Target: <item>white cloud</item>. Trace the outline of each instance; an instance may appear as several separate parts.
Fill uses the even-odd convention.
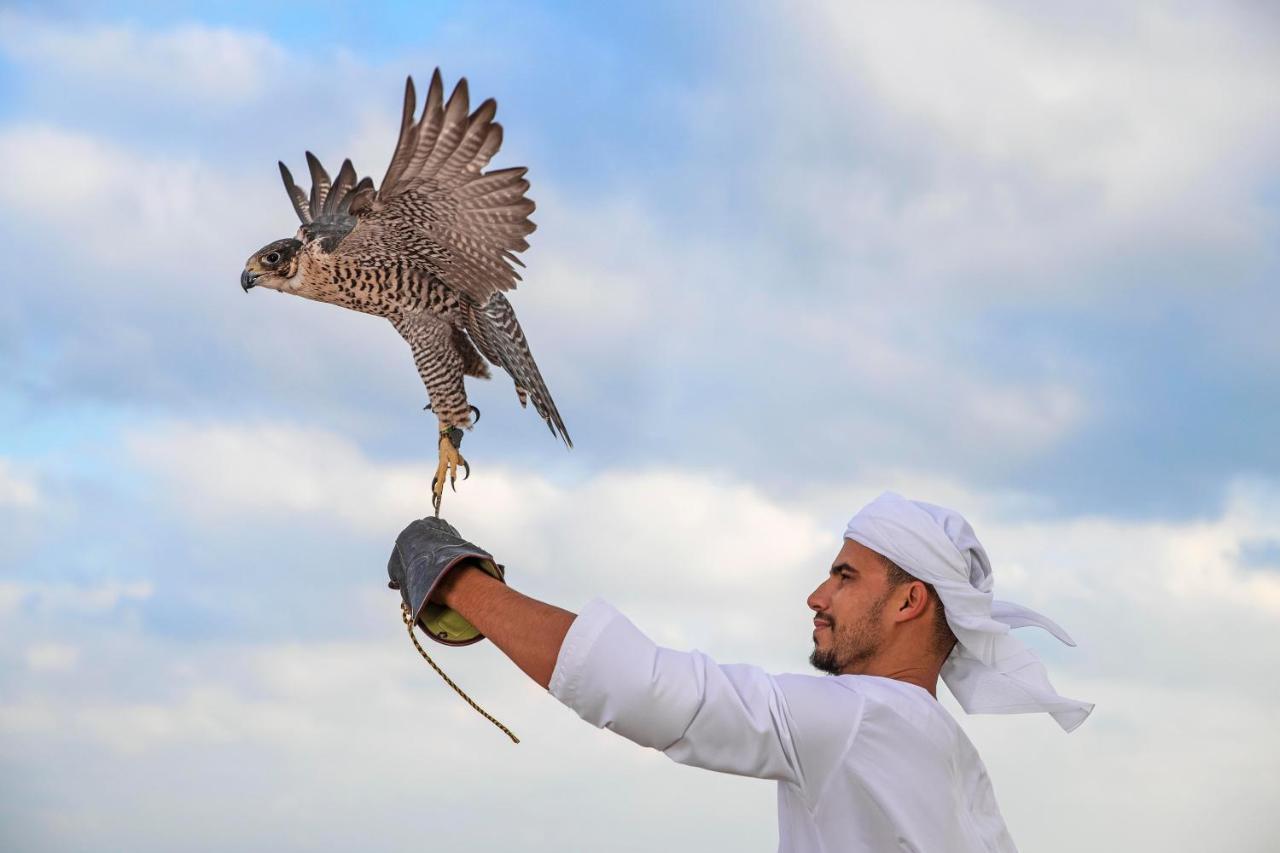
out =
[[[15,609],[22,601],[25,595],[25,587],[12,582],[4,582],[0,584],[0,613],[8,613]]]
[[[616,592],[664,595],[653,588],[659,578],[701,594],[748,576],[762,589],[828,551],[834,540],[808,517],[781,507],[752,487],[727,479],[678,470],[608,471],[579,482],[557,484],[535,473],[488,465],[481,474],[459,484],[457,495],[446,490],[445,515],[463,528],[482,531],[495,550],[518,550],[522,563],[542,576],[608,576]],[[228,519],[259,520],[275,524],[300,521],[322,526],[336,525],[359,535],[386,535],[389,528],[430,513],[431,463],[374,462],[349,440],[320,430],[268,423],[252,425],[172,423],[129,435],[128,452],[194,518],[221,524]],[[560,553],[573,553],[572,565],[560,565]]]
[[[865,415],[817,419],[806,438],[869,460],[859,482],[773,493],[777,476],[613,467],[558,478],[477,458],[477,476],[446,497],[446,515],[508,564],[516,586],[571,607],[599,592],[662,642],[781,669],[802,669],[808,639],[803,599],[834,551],[843,516],[885,486],[964,508],[993,552],[1000,593],[1043,610],[1075,633],[1080,649],[1047,649],[1059,688],[1100,704],[1087,726],[1065,738],[1044,718],[967,718],[1022,848],[1065,852],[1110,839],[1121,847],[1262,849],[1271,823],[1257,818],[1280,791],[1268,726],[1277,688],[1256,675],[1274,664],[1280,576],[1246,566],[1246,544],[1280,539],[1275,486],[1237,480],[1221,515],[1180,524],[1103,518],[1036,519],[1042,497],[976,491],[948,478],[949,462],[919,458],[921,434],[941,456],[979,453],[983,470],[1045,453],[1100,415],[1070,369],[974,370],[964,324],[993,305],[983,289],[1016,286],[1034,300],[1098,253],[1246,245],[1261,233],[1249,190],[1276,140],[1276,58],[1216,11],[1183,20],[1156,9],[1110,24],[1014,18],[1005,6],[937,5],[922,22],[902,6],[831,6],[787,15],[808,40],[771,97],[769,87],[711,88],[717,111],[752,116],[767,156],[736,170],[705,169],[706,195],[756,199],[740,182],[775,192],[765,210],[732,211],[750,226],[674,232],[626,173],[600,197],[533,175],[539,222],[527,282],[514,299],[550,379],[640,361],[698,381],[746,375],[772,395],[799,386],[861,398]],[[0,757],[25,780],[11,792],[69,791],[67,766],[96,794],[8,805],[44,846],[129,841],[129,849],[357,849],[371,837],[408,850],[429,824],[435,844],[484,849],[750,849],[774,834],[771,785],[684,771],[572,719],[486,646],[440,653],[445,669],[526,740],[514,748],[451,695],[410,649],[380,581],[328,616],[335,638],[315,643],[157,628],[189,593],[217,626],[238,625],[229,602],[166,563],[104,560],[90,556],[93,582],[0,580]],[[0,129],[0,158],[12,167],[0,200],[103,276],[64,286],[94,288],[119,314],[95,325],[149,344],[170,329],[174,314],[141,319],[116,293],[156,285],[155,270],[194,269],[235,295],[234,276],[246,252],[293,227],[283,194],[258,163],[252,180],[194,154],[156,153],[41,115]],[[325,427],[263,422],[160,423],[131,432],[122,460],[148,481],[144,537],[180,516],[182,542],[235,556],[238,530],[294,531],[348,554],[428,512],[432,449],[425,432],[419,459],[379,459]],[[217,28],[68,27],[0,11],[0,52],[48,84],[107,88],[257,119],[287,56],[262,36]],[[224,308],[179,275],[173,294],[136,301],[227,325],[214,331],[279,368],[292,387],[330,387],[339,369],[372,383],[399,364],[409,391],[417,378],[385,324],[289,299]],[[348,98],[330,120],[357,129],[349,148],[362,172],[380,177],[394,135],[397,86]],[[0,503],[44,512],[48,486],[0,460]],[[901,157],[902,175],[861,161],[846,143],[866,133]],[[1073,299],[1092,299],[1114,276],[1069,283]],[[254,582],[252,556],[218,567]],[[331,584],[345,566],[323,566],[311,581]],[[800,259],[792,228],[818,250]],[[676,203],[705,203],[692,183]],[[636,801],[662,820],[635,821]],[[102,363],[95,338],[79,356]],[[117,372],[136,382],[143,359]],[[171,375],[178,361],[147,358]],[[438,767],[463,768],[442,784]],[[47,309],[68,297],[50,288]]]
[[[132,601],[146,601],[154,592],[151,582],[143,580],[110,580],[82,583],[39,580],[0,581],[0,614],[13,614],[23,606],[35,612],[78,615],[107,613],[113,611],[122,603]]]
[[[846,269],[845,278],[874,279],[895,300],[917,292],[965,306],[981,291],[1009,297],[1073,299],[1158,283],[1090,274],[1090,265],[1108,258],[1159,255],[1173,248],[1198,258],[1205,253],[1231,264],[1264,250],[1272,226],[1255,188],[1271,170],[1280,133],[1280,91],[1270,83],[1280,72],[1271,38],[1231,7],[1101,6],[1081,14],[968,2],[941,4],[853,4],[830,2],[767,21],[789,58],[776,85],[780,131],[772,143],[776,153],[757,183],[772,190],[768,204],[825,239],[832,269]],[[813,80],[824,82],[820,95],[795,95]],[[1218,287],[1222,281],[1206,276],[1197,286]]]
[[[42,503],[42,499],[39,489],[33,480],[17,471],[10,460],[0,457],[0,507],[5,506],[28,509],[36,507]]]
[[[132,434],[127,441],[130,454],[170,485],[176,498],[191,508],[221,516],[311,517],[339,523],[361,532],[382,530],[388,517],[411,517],[429,506],[429,489],[434,465],[382,465],[368,460],[352,442],[321,430],[274,424],[250,426],[220,424],[198,425],[177,424]],[[424,457],[432,448],[424,442]]]
[[[80,657],[80,651],[76,646],[65,643],[50,642],[34,644],[27,647],[24,653],[25,660],[29,668],[34,671],[62,672],[74,669]]]
[[[563,399],[592,393],[583,377],[616,371],[662,387],[695,363],[765,385],[780,371],[779,347],[795,365],[875,397],[880,410],[875,418],[851,417],[838,425],[853,438],[892,447],[918,439],[896,427],[883,436],[885,411],[913,420],[945,457],[997,446],[1004,464],[1048,451],[1088,421],[1087,391],[1059,378],[1050,381],[993,379],[956,357],[954,340],[926,333],[947,317],[902,316],[920,305],[885,307],[903,294],[869,285],[837,289],[823,297],[778,286],[795,275],[784,249],[726,244],[699,233],[673,233],[644,202],[644,193],[621,190],[593,199],[538,179],[533,194],[543,206],[525,285],[513,297],[544,370]],[[407,363],[399,342],[371,318],[257,294],[251,317],[230,297],[240,262],[255,247],[292,229],[283,195],[274,181],[251,179],[196,158],[144,156],[130,147],[47,125],[29,124],[0,129],[0,156],[16,165],[17,182],[0,189],[0,202],[22,207],[58,232],[74,234],[82,266],[114,273],[93,279],[91,300],[110,294],[110,307],[121,319],[68,338],[64,363],[108,366],[103,372],[154,376],[168,341],[140,323],[181,305],[184,316],[162,324],[186,329],[195,315],[201,316],[199,332],[248,355],[266,378],[287,376],[290,389],[330,387],[337,375],[404,376],[399,387],[414,388],[411,368],[394,373],[379,366]],[[379,175],[395,129],[389,108],[374,114],[352,105],[358,129],[351,144],[362,172]],[[934,257],[913,251],[919,236],[909,226],[896,232],[905,257]],[[282,336],[269,333],[287,318],[306,314]],[[814,259],[833,278],[844,259]],[[857,318],[857,347],[848,346],[850,318]],[[974,241],[958,234],[954,242],[974,252]],[[205,286],[219,268],[227,278],[219,285]],[[102,385],[92,367],[84,385]],[[345,412],[350,423],[367,415]],[[963,210],[944,214],[964,221]],[[843,242],[831,241],[836,257]]]
[[[13,178],[0,187],[0,202],[66,235],[74,235],[74,247],[91,266],[110,268],[112,288],[155,287],[158,277],[179,288],[192,277],[179,271],[193,268],[203,270],[225,259],[228,246],[242,246],[245,257],[281,226],[286,201],[276,184],[244,180],[231,173],[217,170],[194,157],[181,159],[149,156],[91,135],[41,124],[20,124],[0,127],[0,157],[11,166]],[[280,202],[278,208],[266,204],[267,198]]]
[[[73,25],[36,17],[10,9],[0,11],[0,49],[10,60],[92,89],[111,88],[117,97],[142,91],[188,106],[197,101],[205,106],[229,106],[260,98],[271,75],[287,60],[284,50],[267,36],[256,32],[191,23],[152,32],[133,25]]]
[[[1094,598],[1134,598],[1138,587],[1154,591],[1165,606],[1191,609],[1211,602],[1280,615],[1280,576],[1246,570],[1239,555],[1242,542],[1280,538],[1280,495],[1268,481],[1238,481],[1220,518],[1180,523],[1092,518],[1035,519],[1021,498],[979,492],[909,471],[882,470],[875,480],[798,496],[790,505],[732,478],[694,470],[609,470],[579,481],[556,483],[535,472],[490,466],[446,496],[446,515],[499,553],[512,553],[539,578],[598,579],[616,593],[679,608],[698,607],[697,597],[727,589],[735,607],[767,607],[786,588],[798,589],[818,575],[838,544],[838,528],[826,518],[834,506],[844,515],[885,487],[958,506],[968,513],[996,554],[1004,589],[1043,601],[1061,601],[1085,614]],[[281,424],[187,424],[175,422],[130,434],[127,452],[194,518],[220,525],[231,519],[335,525],[359,535],[386,536],[389,528],[428,513],[432,464],[371,460],[351,441],[324,431]],[[691,595],[689,603],[671,603],[662,593],[663,584],[677,585]],[[750,592],[740,592],[740,581],[749,578]]]
[[[1274,485],[1241,479],[1230,488],[1223,513],[1217,518],[1179,523],[1089,518],[1031,522],[1000,526],[1000,537],[1014,547],[1020,563],[1033,572],[1026,575],[1026,588],[1081,599],[1094,596],[1141,599],[1144,589],[1159,589],[1167,606],[1176,606],[1190,616],[1199,609],[1213,605],[1280,616],[1280,577],[1246,570],[1239,555],[1242,543],[1280,536],[1280,493]],[[1044,542],[1070,543],[1069,557],[1058,548],[1044,554]],[[1071,568],[1076,564],[1089,567],[1085,571]]]
[[[417,399],[422,393],[405,346],[383,320],[268,292],[242,293],[237,280],[245,258],[268,241],[293,234],[297,223],[274,171],[260,164],[247,173],[216,165],[195,155],[149,155],[97,135],[40,124],[0,125],[0,158],[13,167],[13,179],[0,186],[0,205],[23,214],[11,222],[29,262],[52,252],[60,274],[49,287],[16,292],[16,314],[42,319],[43,329],[25,321],[19,328],[18,350],[36,380],[58,382],[52,393],[89,396],[162,398],[167,406],[189,394],[201,394],[210,352],[234,353],[254,373],[257,390],[268,385],[297,401],[346,377],[359,377],[366,388],[383,382]],[[347,425],[369,418],[366,411],[340,411]]]
[[[1267,734],[1258,739],[1239,735],[1269,730],[1271,702],[1243,699],[1231,693],[1182,682],[1161,685],[1130,680],[1093,678],[1059,684],[1070,695],[1089,696],[1098,706],[1087,723],[1068,737],[1044,730],[1035,717],[961,716],[965,727],[979,746],[1013,835],[1021,849],[1068,851],[1084,849],[1185,851],[1227,849],[1264,853],[1280,827],[1274,817],[1262,817],[1280,788],[1274,757],[1280,745]],[[1215,821],[1204,821],[1205,813],[1215,814]]]
[[[860,6],[828,2],[808,24],[829,57],[861,84],[870,84],[888,108],[924,122],[949,145],[958,145],[999,163],[1024,162],[1047,180],[1101,188],[1109,207],[1123,210],[1160,204],[1192,187],[1206,190],[1240,165],[1232,161],[1242,153],[1258,159],[1280,130],[1280,93],[1272,83],[1280,67],[1269,40],[1223,8],[1175,9],[1159,4],[1097,9],[1083,20],[965,1],[945,4],[896,4]]]
[[[805,368],[843,391],[842,401],[857,398],[863,402],[848,406],[854,416],[840,421],[844,446],[892,446],[900,441],[911,448],[911,456],[919,455],[922,447],[941,448],[942,464],[948,454],[983,455],[992,467],[1046,453],[1097,417],[1092,404],[1086,400],[1087,387],[1070,383],[1065,369],[1050,377],[1027,379],[988,373],[964,364],[953,340],[920,332],[943,321],[930,313],[920,317],[885,316],[850,305],[847,310],[810,317],[798,331],[816,352],[825,353],[822,364]],[[904,432],[902,423],[913,425]]]
[[[1275,655],[1276,583],[1234,564],[1239,542],[1280,536],[1275,484],[1240,481],[1221,518],[1174,525],[1101,519],[1029,520],[1017,495],[985,493],[906,472],[784,501],[727,477],[698,471],[629,470],[555,483],[534,472],[493,466],[481,471],[445,504],[448,518],[505,562],[517,587],[572,608],[597,592],[610,598],[659,641],[782,670],[802,670],[808,643],[803,599],[835,551],[843,516],[884,486],[958,506],[968,514],[996,560],[997,593],[1045,611],[1076,635],[1080,649],[1049,648],[1050,669],[1062,692],[1098,702],[1095,716],[1068,738],[1043,717],[961,717],[990,766],[1005,813],[1024,848],[1074,850],[1091,837],[1133,838],[1133,814],[1158,822],[1170,848],[1201,831],[1176,803],[1190,796],[1224,813],[1241,814],[1280,790],[1261,757],[1280,746],[1264,731],[1244,752],[1223,746],[1232,729],[1263,731],[1275,688],[1241,679]],[[452,781],[444,837],[510,843],[515,829],[484,829],[481,802],[499,801],[538,832],[522,839],[528,849],[571,845],[553,817],[588,810],[599,822],[573,828],[573,839],[604,843],[637,799],[665,820],[628,831],[637,848],[737,838],[745,845],[773,831],[771,786],[681,770],[577,721],[514,670],[491,645],[433,653],[451,676],[525,740],[514,748],[447,690],[411,648],[379,582],[327,617],[335,636],[323,641],[224,639],[169,647],[124,618],[94,620],[73,642],[40,634],[65,625],[50,607],[72,608],[71,589],[40,589],[45,608],[7,608],[0,641],[22,636],[23,675],[0,708],[5,760],[25,768],[49,767],[61,754],[74,754],[91,774],[121,767],[139,785],[179,751],[190,778],[181,791],[155,789],[147,801],[227,847],[245,836],[272,838],[271,827],[207,826],[191,792],[202,791],[255,820],[269,802],[273,813],[310,814],[324,836],[310,845],[321,850],[344,832],[363,832],[416,801],[423,767],[467,765]],[[186,514],[192,544],[258,523],[278,532],[284,525],[337,543],[384,536],[424,509],[429,464],[376,460],[336,434],[284,424],[169,424],[134,432],[126,455],[152,482],[157,501]],[[77,800],[75,815],[109,837],[135,837],[136,805],[108,798]],[[91,588],[83,598],[103,613],[151,588],[121,583]],[[1229,661],[1202,644],[1196,620],[1219,632],[1229,619],[1233,652]],[[364,799],[353,804],[316,779],[330,773],[363,780]],[[228,789],[218,774],[228,760],[259,781]],[[122,668],[153,673],[144,690],[117,691],[128,678]],[[1116,791],[1099,790],[1099,777],[1132,779]],[[710,807],[729,827],[698,824]],[[160,846],[168,829],[156,824],[147,830]],[[1247,849],[1253,837],[1241,828],[1235,849]]]
[[[741,277],[742,251],[729,252],[708,243],[702,234],[674,234],[662,226],[662,216],[647,204],[639,188],[622,183],[603,195],[554,184],[554,176],[534,169],[528,176],[537,209],[531,217],[539,228],[530,238],[531,248],[522,258],[529,266],[521,271],[522,281],[510,298],[533,337],[535,351],[539,340],[553,338],[561,351],[577,357],[633,357],[636,349],[652,343],[655,324],[661,324],[669,341],[663,352],[651,352],[651,358],[662,358],[679,345],[683,329],[694,335],[715,308],[713,294]],[[349,141],[332,149],[350,156],[359,173],[380,179],[390,157],[398,131],[400,102],[394,89],[386,89],[362,103],[343,104],[356,128]],[[490,168],[516,165],[505,152],[499,152]],[[522,130],[531,136],[540,129],[535,127]],[[486,96],[473,90],[474,100]]]

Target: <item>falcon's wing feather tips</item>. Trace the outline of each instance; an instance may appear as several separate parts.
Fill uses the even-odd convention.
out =
[[[525,238],[535,229],[524,166],[481,172],[501,147],[504,129],[495,120],[497,102],[487,98],[471,113],[467,81],[461,78],[446,102],[440,70],[433,73],[420,118],[415,116],[417,97],[412,77],[406,83],[402,119],[395,150],[379,188],[369,177],[359,178],[351,161],[346,159],[333,180],[312,152],[305,153],[312,187],[305,193],[283,162],[278,165],[286,190],[301,224],[295,239],[275,240],[250,258],[241,279],[245,290],[260,286],[387,317],[409,344],[440,426],[440,462],[433,490],[437,510],[445,476],[453,482],[458,466],[470,469],[457,451],[463,430],[472,427],[474,408],[467,403],[462,376],[488,377],[481,356],[511,375],[522,406],[529,399],[554,434],[573,446],[510,304],[502,295],[519,281],[517,253],[529,248]]]
[[[403,115],[396,149],[367,214],[361,210],[350,252],[374,245],[413,257],[443,276],[450,285],[481,301],[496,291],[512,289],[521,278],[510,263],[520,264],[513,254],[529,248],[525,237],[537,227],[527,219],[536,204],[524,196],[529,187],[523,167],[481,172],[502,144],[502,126],[493,121],[498,105],[490,98],[469,114],[469,90],[465,79],[460,80],[447,102],[443,101],[444,88],[438,68],[431,80],[421,118],[414,120],[416,97],[412,78],[407,79]]]

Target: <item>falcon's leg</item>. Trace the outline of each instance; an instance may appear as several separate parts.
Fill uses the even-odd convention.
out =
[[[469,474],[470,467],[459,451],[463,431],[472,425],[472,408],[467,401],[464,385],[464,358],[454,344],[452,327],[444,318],[425,313],[394,318],[392,322],[411,347],[415,363],[429,396],[428,408],[435,414],[438,421],[437,443],[438,463],[432,483],[432,504],[438,516],[446,478],[456,491],[457,469],[462,468],[464,480]]]
[[[473,414],[471,426],[474,426],[480,420],[481,414],[479,409],[473,405],[469,405],[469,411]],[[432,411],[432,406],[429,400],[428,402],[423,408],[424,411]]]

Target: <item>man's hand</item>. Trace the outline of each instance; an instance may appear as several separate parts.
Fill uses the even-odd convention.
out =
[[[542,687],[547,689],[564,638],[573,622],[575,614],[524,595],[506,586],[503,569],[488,553],[462,538],[456,529],[440,518],[427,518],[411,523],[399,536],[388,564],[391,588],[399,589],[412,617],[419,620],[436,640],[451,645],[465,645],[486,637]]]
[[[440,518],[425,518],[411,523],[399,535],[388,563],[389,586],[400,591],[413,621],[418,622],[433,639],[448,645],[468,645],[484,638],[473,624],[456,611],[442,604],[439,595],[447,576],[466,566],[476,566],[501,582],[504,577],[503,567],[496,564],[490,554],[462,538],[456,529]]]

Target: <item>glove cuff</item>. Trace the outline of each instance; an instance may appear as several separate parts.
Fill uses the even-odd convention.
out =
[[[505,583],[504,567],[494,562],[490,554],[474,547],[450,546],[432,557],[424,556],[417,559],[408,568],[406,574],[410,587],[405,591],[411,617],[433,641],[450,646],[471,645],[485,638],[461,613],[430,600],[433,593],[449,572],[470,560],[493,577]],[[430,567],[444,560],[444,567],[433,572]]]

